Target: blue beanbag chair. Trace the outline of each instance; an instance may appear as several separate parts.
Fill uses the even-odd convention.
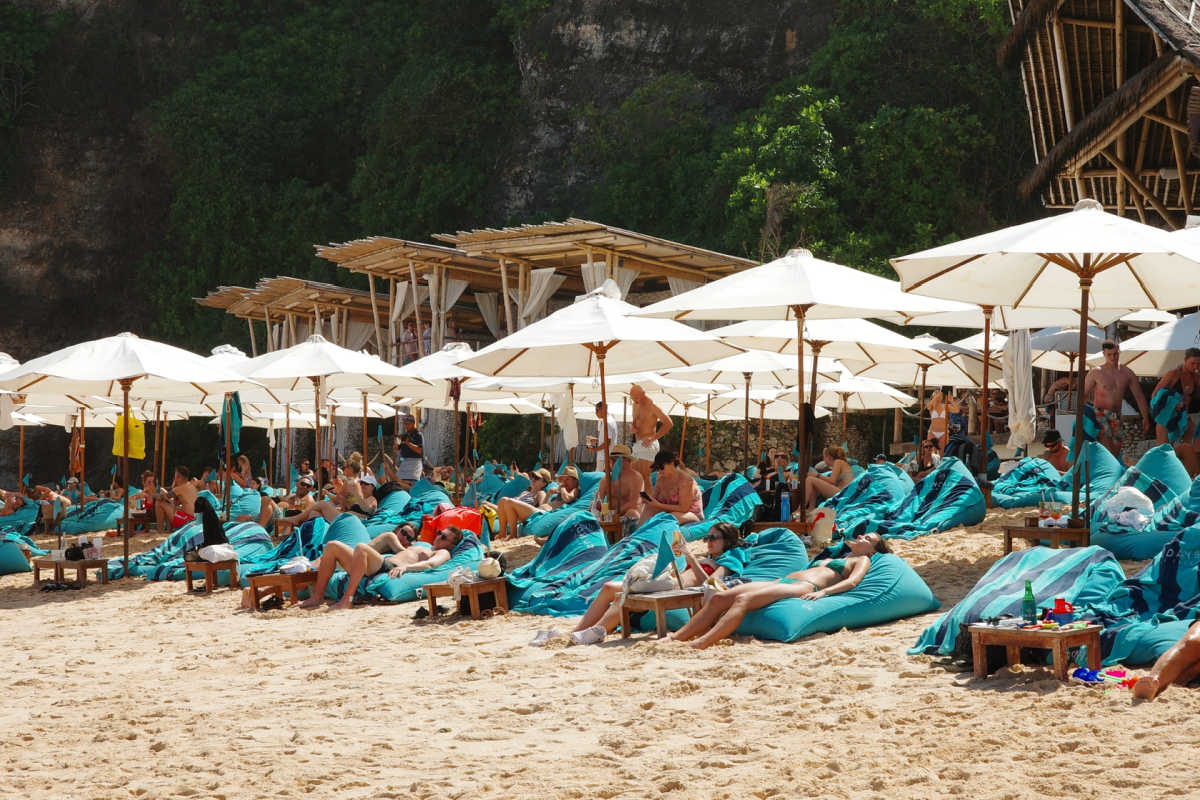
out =
[[[815,601],[792,598],[778,601],[764,608],[750,612],[736,630],[737,634],[790,642],[818,632],[832,633],[845,628],[861,628],[936,610],[941,605],[927,585],[905,560],[893,553],[873,554],[870,569],[859,585],[849,592],[827,596]]]
[[[1,541],[0,546],[0,575],[28,572],[32,570],[31,563],[25,556],[19,544],[14,541]]]
[[[1121,559],[1148,559],[1154,557],[1179,531],[1166,524],[1160,528],[1158,524],[1164,514],[1176,512],[1179,498],[1190,494],[1191,479],[1169,443],[1151,449],[1106,492],[1098,498],[1093,495],[1093,503],[1090,510],[1091,528],[1091,543],[1105,548]],[[1109,519],[1104,507],[1109,498],[1119,489],[1130,485],[1147,495],[1154,505],[1156,513],[1146,528],[1138,530],[1123,526]]]

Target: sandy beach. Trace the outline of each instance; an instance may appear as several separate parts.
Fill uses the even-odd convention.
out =
[[[509,614],[476,621],[455,617],[413,621],[419,604],[364,607],[341,613],[287,609],[259,614],[238,611],[235,592],[187,596],[182,583],[127,580],[50,594],[33,591],[31,574],[0,578],[1,649],[9,666],[9,689],[0,713],[3,736],[0,796],[30,798],[596,798],[823,797],[842,798],[1194,797],[1194,775],[1178,758],[1199,744],[1200,691],[1174,688],[1153,704],[1131,702],[1129,691],[1058,683],[1045,668],[1017,668],[980,681],[943,660],[904,654],[934,614],[866,630],[816,636],[791,645],[742,639],[700,653],[644,635],[591,647],[527,646],[547,618]],[[895,544],[948,608],[960,599],[1002,552],[998,526],[1022,513],[995,509],[982,525]],[[529,539],[508,546],[515,564],[532,556]]]

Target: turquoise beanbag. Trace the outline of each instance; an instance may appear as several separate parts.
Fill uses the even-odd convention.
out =
[[[10,541],[0,542],[0,575],[11,574],[31,571],[32,567],[18,543]]]
[[[886,553],[873,555],[871,568],[860,584],[851,591],[828,596],[815,601],[792,598],[778,601],[762,609],[750,612],[736,630],[737,634],[790,642],[818,632],[832,633],[845,628],[862,628],[938,609],[940,604],[927,585],[905,560],[894,554]]]

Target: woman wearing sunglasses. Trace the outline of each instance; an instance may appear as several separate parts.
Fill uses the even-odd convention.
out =
[[[698,559],[685,547],[676,549],[676,555],[684,555],[688,568],[680,574],[681,588],[702,585],[711,576],[720,579],[736,575],[744,565],[744,553],[738,549],[741,543],[738,528],[730,523],[720,522],[713,525],[705,539],[707,555]],[[619,626],[621,615],[620,607],[616,602],[622,588],[622,581],[606,582],[581,619],[569,635],[577,644],[597,644]],[[563,636],[558,630],[552,628],[539,632],[533,643],[542,646],[552,638]]]
[[[327,543],[320,558],[314,565],[318,570],[317,580],[311,596],[301,604],[301,608],[314,608],[323,602],[326,587],[336,567],[341,566],[348,574],[346,589],[342,596],[330,609],[346,609],[351,608],[356,591],[362,579],[386,572],[391,578],[397,578],[408,572],[432,570],[446,563],[463,538],[463,532],[458,527],[448,526],[436,535],[431,548],[415,544],[416,532],[412,525],[403,522],[395,531],[382,533],[367,543],[359,543],[352,549],[344,543],[334,540]]]

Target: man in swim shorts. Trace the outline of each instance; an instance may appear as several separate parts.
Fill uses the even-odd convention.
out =
[[[1113,340],[1105,340],[1102,345],[1104,363],[1100,367],[1090,370],[1087,374],[1084,387],[1084,399],[1092,404],[1099,431],[1096,439],[1106,447],[1119,459],[1122,447],[1121,438],[1121,408],[1126,391],[1132,394],[1142,417],[1143,436],[1150,432],[1150,414],[1148,404],[1135,375],[1129,368],[1119,363],[1119,347]]]
[[[650,474],[651,465],[659,450],[659,440],[669,432],[673,425],[671,419],[648,398],[640,385],[635,384],[630,387],[629,395],[632,403],[632,420],[631,425],[634,437],[631,453],[634,467],[642,477],[645,486],[651,486]]]

